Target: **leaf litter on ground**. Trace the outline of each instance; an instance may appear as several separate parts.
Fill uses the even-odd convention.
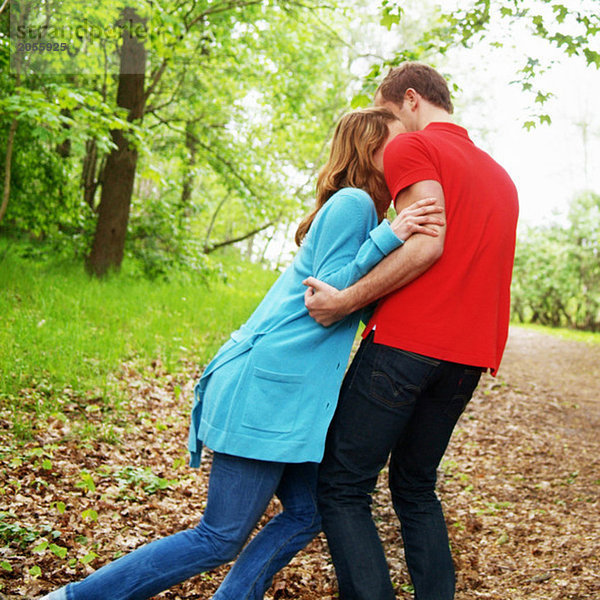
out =
[[[600,600],[600,534],[598,522],[600,490],[600,405],[600,347],[557,339],[544,334],[513,328],[499,378],[485,375],[456,430],[439,471],[438,491],[444,506],[457,573],[457,600]],[[115,412],[99,401],[83,407],[67,389],[61,412],[37,420],[33,426],[34,440],[18,444],[12,435],[10,415],[0,411],[0,451],[3,463],[0,479],[0,587],[7,598],[34,598],[84,575],[144,543],[194,525],[202,517],[212,454],[206,449],[200,470],[188,469],[186,445],[191,389],[200,371],[194,364],[173,375],[157,361],[145,367],[124,363],[118,378],[127,401]],[[267,599],[333,600],[337,596],[334,570],[322,534],[275,577]],[[384,468],[374,498],[373,513],[383,541],[398,599],[409,600],[413,594],[403,554],[400,530],[391,502]],[[160,595],[167,600],[210,598],[227,572],[226,565],[196,577]],[[274,499],[261,523],[281,509]]]

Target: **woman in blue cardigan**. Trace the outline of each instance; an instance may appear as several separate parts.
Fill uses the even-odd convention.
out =
[[[48,600],[144,600],[188,578],[235,559],[275,494],[284,508],[248,543],[213,598],[219,600],[261,600],[276,573],[321,530],[316,503],[317,468],[323,453],[326,432],[336,406],[339,389],[360,318],[358,312],[325,329],[310,318],[304,304],[304,279],[311,275],[340,289],[352,284],[415,232],[437,235],[427,224],[443,224],[430,200],[422,200],[402,212],[391,224],[383,219],[390,200],[383,176],[382,159],[384,145],[403,129],[400,123],[387,109],[373,108],[351,112],[342,118],[334,134],[329,159],[318,178],[316,208],[300,223],[295,242],[303,244],[290,267],[282,274],[249,319],[218,352],[195,387],[189,442],[192,466],[199,466],[202,443],[214,451],[206,508],[198,527],[152,542],[107,565],[80,582],[68,585],[44,598]]]

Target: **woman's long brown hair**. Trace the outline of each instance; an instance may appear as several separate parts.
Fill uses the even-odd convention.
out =
[[[343,187],[361,188],[369,194],[374,202],[380,220],[383,218],[390,202],[390,196],[383,174],[374,166],[373,157],[385,142],[389,134],[388,124],[396,119],[395,115],[387,109],[378,107],[371,107],[350,112],[343,116],[339,122],[334,133],[328,160],[318,175],[315,208],[302,220],[296,232],[295,241],[299,247],[316,215],[330,197]]]

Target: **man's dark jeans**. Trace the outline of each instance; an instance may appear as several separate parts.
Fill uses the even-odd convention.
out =
[[[451,600],[454,596],[455,579],[447,532],[441,505],[435,493],[436,471],[456,423],[478,383],[482,369],[434,359],[375,343],[371,333],[362,343],[343,383],[338,407],[330,428],[319,480],[319,502],[323,523],[337,575],[341,600],[391,600],[395,598],[383,549],[371,515],[371,495],[390,454],[389,481],[394,508],[401,524],[407,566],[414,586],[417,600]]]

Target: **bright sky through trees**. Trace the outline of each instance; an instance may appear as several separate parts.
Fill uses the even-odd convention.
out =
[[[444,69],[462,89],[457,96],[457,119],[469,129],[476,143],[488,151],[509,171],[519,188],[521,207],[521,224],[538,224],[555,217],[556,212],[564,214],[571,199],[584,189],[600,192],[600,115],[597,110],[600,93],[600,71],[593,67],[586,67],[582,57],[568,57],[564,51],[549,47],[547,43],[533,36],[522,22],[509,28],[497,23],[490,35],[472,49],[456,49],[451,52]],[[538,57],[551,66],[539,79],[539,87],[554,95],[542,106],[533,106],[534,95],[524,93],[519,84],[512,84],[527,55]],[[553,121],[528,130],[522,126],[537,111],[549,114]],[[580,7],[599,4],[591,0],[575,3]],[[492,47],[489,42],[502,41],[503,47]],[[443,4],[445,9],[457,4],[446,0]]]

